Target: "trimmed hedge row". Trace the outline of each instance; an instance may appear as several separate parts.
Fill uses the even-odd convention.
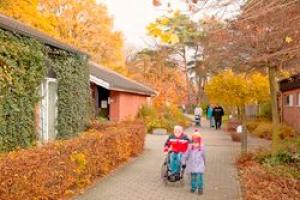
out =
[[[96,126],[79,136],[68,140],[60,140],[46,146],[3,154],[0,157],[0,199],[10,200],[57,199],[61,199],[69,197],[88,185],[97,178],[103,176],[130,158],[137,155],[143,151],[145,132],[144,124],[138,120],[133,122],[125,122],[118,124],[112,124],[104,126]]]

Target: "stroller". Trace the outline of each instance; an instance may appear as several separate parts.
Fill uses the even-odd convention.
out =
[[[195,115],[195,125],[197,126],[201,126],[200,117],[199,115]]]
[[[182,187],[184,184],[184,173],[185,169],[181,166],[181,162],[180,164],[180,168],[179,172],[175,173],[172,173],[169,166],[170,166],[170,157],[172,153],[175,153],[171,151],[167,153],[167,155],[162,166],[161,171],[161,175],[163,182],[167,185],[168,183],[172,183],[179,182]]]

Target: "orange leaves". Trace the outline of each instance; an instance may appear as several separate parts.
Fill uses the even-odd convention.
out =
[[[123,38],[120,32],[113,31],[113,20],[109,15],[106,6],[102,4],[99,4],[94,0],[76,1],[70,0],[46,0],[41,2],[41,4],[44,9],[42,14],[49,15],[55,15],[58,22],[56,29],[59,33],[60,39],[81,49],[91,55],[93,60],[116,70],[122,73],[126,73],[124,57],[122,49],[123,49]]]
[[[95,61],[112,68],[122,73],[126,73],[123,51],[123,38],[120,32],[113,31],[113,20],[109,15],[106,8],[103,4],[99,4],[94,0],[75,1],[73,0],[30,0],[0,0],[0,13],[10,16],[42,31],[60,40],[76,47],[90,54]]]
[[[143,124],[137,121],[131,121],[118,124],[102,125],[94,124],[93,129],[82,134],[78,137],[68,140],[60,141],[41,147],[4,154],[0,157],[0,199],[11,200],[53,199],[63,199],[72,196],[81,189],[85,187],[98,177],[103,176],[124,162],[131,156],[135,156],[143,150],[145,132]]]
[[[160,6],[161,4],[160,0],[153,0],[152,3],[154,6]]]
[[[46,15],[41,14],[38,10],[39,2],[39,0],[30,0],[32,1],[24,0],[1,0],[0,9],[0,13],[2,13],[8,16],[10,16],[26,23],[27,24],[32,26],[42,31],[47,33],[52,36],[57,37],[58,35],[55,29],[57,22],[54,16]]]

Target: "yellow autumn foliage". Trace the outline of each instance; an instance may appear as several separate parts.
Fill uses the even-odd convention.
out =
[[[57,26],[57,22],[55,16],[51,15],[43,15],[43,14],[39,12],[38,8],[40,0],[29,0],[31,1],[25,0],[1,0],[0,3],[0,13],[5,15],[10,16],[40,30],[47,33],[52,36],[57,37],[58,33],[56,32],[55,27]]]
[[[269,83],[267,77],[259,73],[255,73],[250,75],[242,74],[236,74],[229,70],[227,70],[213,77],[208,83],[205,88],[205,91],[211,102],[213,102],[229,106],[242,106],[253,103],[264,102],[268,101],[270,97],[269,87]]]
[[[123,52],[123,37],[121,33],[113,30],[113,20],[109,15],[106,7],[102,4],[97,3],[96,0],[84,0],[82,1],[66,0],[0,0],[0,13],[12,17],[38,29],[64,42],[76,47],[89,54],[93,60],[124,74],[127,74]]]

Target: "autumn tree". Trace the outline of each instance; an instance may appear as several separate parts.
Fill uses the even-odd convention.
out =
[[[57,37],[58,35],[55,29],[55,28],[57,24],[56,18],[52,15],[45,15],[41,13],[40,13],[38,9],[40,0],[30,0],[32,1],[24,0],[1,0],[0,3],[0,13],[9,16],[26,23],[36,28],[53,36]]]
[[[249,71],[258,70],[268,72],[269,76],[271,98],[272,110],[273,127],[272,146],[273,152],[276,152],[279,141],[279,116],[277,99],[278,89],[277,83],[278,77],[278,73],[282,68],[295,65],[299,58],[300,52],[300,0],[294,0],[289,1],[281,0],[268,0],[264,1],[255,0],[248,1],[242,9],[241,14],[237,19],[231,21],[222,35],[226,35],[224,42],[220,41],[219,45],[222,46],[223,52],[222,58],[230,62],[235,69],[243,71]]]
[[[152,2],[153,6],[166,9],[166,11],[170,12],[174,11],[175,8],[176,10],[176,3],[184,3],[185,7],[180,9],[182,12],[189,13],[194,15],[199,13],[202,14],[206,15],[207,14],[216,16],[221,17],[226,17],[226,15],[232,15],[230,16],[237,14],[239,11],[239,7],[245,2],[242,0],[152,0]]]
[[[178,105],[182,103],[182,99],[186,96],[186,88],[184,78],[184,74],[178,69],[176,65],[169,57],[171,49],[165,47],[159,46],[151,50],[147,48],[136,53],[132,58],[127,61],[128,70],[130,75],[130,77],[154,88],[158,92],[158,96],[154,98],[154,106],[157,108],[161,108],[168,102],[172,104]]]
[[[41,12],[46,15],[54,15],[58,23],[56,27],[56,30],[59,34],[60,39],[69,43],[85,51],[91,55],[93,60],[122,73],[126,73],[124,62],[123,47],[122,33],[113,31],[113,19],[108,14],[107,9],[103,4],[99,4],[94,0],[83,0],[79,1],[69,0],[45,0],[40,2]]]
[[[172,58],[177,64],[177,65],[185,74],[186,85],[188,93],[188,104],[190,105],[192,97],[193,89],[193,84],[190,77],[191,75],[190,70],[194,65],[199,54],[201,49],[198,43],[199,38],[203,36],[203,32],[198,30],[198,24],[190,19],[189,16],[182,14],[178,11],[169,16],[164,16],[159,18],[154,22],[150,24],[147,28],[149,35],[157,38],[161,45],[165,46],[173,50],[170,53],[169,58]]]
[[[96,2],[95,0],[82,0],[78,1],[70,0],[34,0],[30,1],[26,0],[0,0],[0,12],[7,15],[22,21],[60,40],[78,48],[88,53],[92,58],[95,61],[111,68],[119,72],[126,74],[125,62],[123,52],[123,38],[120,32],[113,31],[113,20],[109,15],[105,6]]]
[[[242,143],[242,152],[247,152],[247,142],[246,119],[246,113],[245,109],[247,105],[260,102],[268,101],[269,97],[269,88],[268,81],[267,77],[259,73],[245,74],[246,73],[239,74],[235,73],[230,70],[227,70],[217,75],[212,77],[212,78],[205,87],[205,91],[211,102],[219,103],[219,104],[231,107],[237,107],[240,112],[243,126]]]

